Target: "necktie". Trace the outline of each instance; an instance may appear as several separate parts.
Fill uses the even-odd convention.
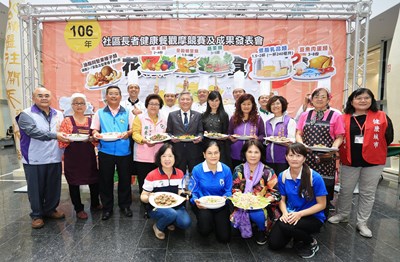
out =
[[[188,119],[187,112],[184,112],[184,127],[186,131],[188,127],[189,122],[188,124]]]

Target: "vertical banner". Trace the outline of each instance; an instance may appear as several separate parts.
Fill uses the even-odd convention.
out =
[[[17,123],[15,122],[15,118],[23,109],[22,82],[20,42],[20,31],[18,13],[18,5],[26,1],[22,0],[10,0],[9,5],[8,19],[5,39],[4,60],[4,69],[6,92],[8,103],[12,120],[17,153],[19,160],[21,160],[20,147],[20,136]]]

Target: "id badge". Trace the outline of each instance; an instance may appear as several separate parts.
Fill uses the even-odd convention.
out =
[[[363,144],[364,137],[362,136],[364,135],[356,135],[354,139],[354,143],[357,144]]]

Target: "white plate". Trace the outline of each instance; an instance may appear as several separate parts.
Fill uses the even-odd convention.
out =
[[[224,197],[218,196],[204,196],[200,198],[199,199],[199,200],[203,206],[209,209],[217,209],[223,207],[225,204],[226,200]],[[214,199],[218,202],[212,203],[211,202],[210,204],[209,199]]]
[[[325,152],[329,152],[338,151],[339,149],[335,147],[330,148],[326,147],[317,147],[309,146],[307,147],[313,151]]]
[[[140,66],[139,71],[142,73],[146,75],[152,75],[157,76],[155,75],[160,76],[167,75],[172,73],[177,70],[175,69],[171,69],[163,71],[161,70],[158,71],[154,70],[155,71],[149,70],[143,70]]]
[[[251,136],[245,136],[237,135],[233,135],[231,136],[239,140],[245,140],[243,141],[249,140],[254,138]]]
[[[264,137],[264,139],[270,142],[278,144],[284,144],[292,142],[288,139],[288,141],[278,141],[274,140],[274,137],[272,136],[268,137]]]
[[[157,192],[149,196],[149,202],[153,207],[158,208],[172,208],[177,206],[184,202],[186,199],[174,193],[168,192]],[[155,203],[155,198],[163,194],[168,195],[173,197],[177,200],[176,201],[174,204],[167,206],[160,206]]]
[[[336,74],[336,70],[334,70],[334,71],[323,74],[321,74],[318,76],[312,76],[294,75],[293,74],[292,79],[298,81],[316,81],[328,78],[330,78]]]
[[[230,70],[226,70],[218,72],[208,72],[199,70],[200,73],[203,74],[209,75],[212,76],[216,76],[228,74],[233,70],[231,68]]]
[[[205,132],[204,137],[206,137],[210,139],[215,139],[219,140],[217,139],[222,139],[228,137],[229,135],[218,133],[222,136],[220,137],[210,136],[210,133],[206,133]]]
[[[119,140],[117,139],[121,139],[120,138],[121,133],[117,132],[112,132],[108,133],[105,133],[99,134],[103,137],[97,139],[109,142]]]
[[[90,135],[84,134],[68,134],[67,136],[68,140],[77,142],[86,141],[88,140],[89,136]]]
[[[156,141],[152,141],[150,138],[153,136],[147,136],[146,139],[149,140],[150,143],[153,144],[162,143],[171,139],[171,138],[168,134],[164,133],[159,134],[162,135],[166,136],[166,138],[162,140]]]
[[[253,71],[251,73],[250,71],[249,77],[255,80],[268,80],[272,81],[277,80],[282,80],[287,79],[291,77],[296,73],[293,70],[292,72],[288,74],[283,76],[273,77],[269,77],[259,76],[255,75]]]

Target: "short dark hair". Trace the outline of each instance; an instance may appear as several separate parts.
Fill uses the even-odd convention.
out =
[[[165,143],[157,152],[155,156],[155,165],[160,168],[162,168],[161,160],[161,156],[165,153],[167,149],[171,149],[173,156],[174,154],[175,159],[175,163],[177,163],[177,155],[172,144],[168,143]]]
[[[214,140],[209,140],[208,142],[204,143],[203,144],[203,153],[205,153],[209,147],[210,148],[211,146],[215,146],[214,145],[218,147],[219,151],[221,151],[220,145]]]
[[[249,148],[254,145],[255,146],[259,149],[261,154],[261,159],[259,160],[263,163],[265,163],[266,158],[265,154],[265,150],[262,144],[259,140],[255,139],[251,139],[247,141],[246,141],[243,146],[241,152],[241,157],[247,161],[245,155],[246,157],[246,153]]]
[[[106,92],[107,96],[110,89],[118,89],[119,93],[119,95],[121,95],[121,91],[119,87],[117,86],[113,86],[115,85],[107,87]]]
[[[286,99],[282,96],[272,96],[269,100],[266,106],[267,111],[270,112],[271,112],[271,106],[274,102],[275,103],[278,99],[282,105],[282,113],[284,113],[287,109],[288,103]]]
[[[156,99],[158,100],[160,105],[160,110],[163,107],[164,103],[161,97],[157,94],[151,94],[147,96],[145,102],[145,107],[147,108],[150,101],[151,100]]]
[[[355,111],[355,109],[352,103],[355,98],[361,95],[366,93],[367,94],[371,97],[371,105],[369,109],[370,110],[374,112],[376,112],[379,110],[377,102],[371,90],[366,88],[359,88],[352,92],[347,101],[346,104],[344,111],[345,114],[353,114]]]

